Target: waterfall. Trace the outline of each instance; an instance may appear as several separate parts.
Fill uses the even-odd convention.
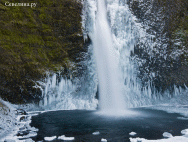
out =
[[[102,109],[110,108],[118,109],[126,107],[134,107],[153,104],[162,98],[160,93],[156,91],[151,82],[145,82],[146,86],[143,87],[141,79],[138,76],[139,72],[138,67],[145,61],[138,58],[132,58],[130,53],[134,53],[134,47],[138,42],[142,43],[147,47],[150,52],[155,45],[150,41],[151,37],[146,31],[141,24],[137,22],[137,18],[132,14],[127,4],[126,0],[111,0],[101,1],[91,0],[87,0],[85,3],[86,14],[85,15],[85,20],[83,23],[85,31],[84,35],[89,35],[92,41],[94,48],[93,52],[95,53],[97,68],[98,80],[100,97],[99,98],[99,107]]]
[[[169,101],[170,96],[179,96],[184,90],[174,85],[174,93],[168,90],[163,93],[157,91],[150,81],[144,82],[146,86],[142,86],[142,80],[138,77],[139,73],[138,67],[143,65],[145,60],[138,57],[132,57],[130,53],[134,53],[134,46],[140,42],[140,47],[149,52],[152,57],[152,51],[157,44],[156,42],[152,42],[153,35],[149,35],[144,27],[131,12],[127,4],[127,0],[97,0],[85,0],[83,3],[83,13],[82,17],[83,33],[86,42],[88,37],[92,40],[92,44],[88,48],[88,52],[82,57],[88,59],[82,62],[87,67],[82,76],[78,78],[68,79],[64,76],[56,74],[55,73],[50,75],[42,82],[38,82],[38,85],[34,86],[41,89],[44,98],[40,102],[40,107],[53,110],[62,109],[96,109],[98,104],[101,110],[121,110],[128,107],[136,107]],[[100,92],[99,101],[95,98],[97,90],[97,85]],[[156,74],[150,72],[151,78]]]
[[[119,110],[124,108],[124,105],[122,93],[122,87],[123,82],[121,82],[121,73],[118,64],[119,64],[117,59],[115,55],[115,52],[113,46],[112,36],[108,21],[107,20],[107,15],[105,1],[103,0],[98,0],[98,9],[97,13],[96,26],[94,32],[93,45],[94,43],[94,52],[96,60],[97,65],[97,69],[99,84],[99,108],[102,110],[112,109]]]

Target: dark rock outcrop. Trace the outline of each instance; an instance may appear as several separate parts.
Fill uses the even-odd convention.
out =
[[[152,81],[153,85],[157,88],[158,91],[165,91],[167,88],[173,91],[174,85],[180,86],[184,86],[184,85],[188,86],[188,1],[180,0],[152,0],[154,1],[146,0],[141,1],[133,0],[128,0],[128,4],[132,12],[138,19],[138,20],[143,26],[146,30],[148,34],[152,35],[156,38],[151,39],[153,43],[157,43],[153,48],[152,52],[148,53],[148,49],[147,45],[142,45],[142,43],[138,43],[135,47],[134,54],[131,55],[136,56],[140,59],[145,61],[142,66],[139,67],[140,72],[139,76],[142,80],[143,84]]]

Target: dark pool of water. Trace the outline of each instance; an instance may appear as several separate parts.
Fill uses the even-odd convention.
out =
[[[59,136],[64,135],[70,137],[75,137],[74,141],[79,142],[100,142],[102,137],[108,140],[108,142],[129,142],[129,138],[139,137],[149,139],[159,139],[163,138],[163,132],[169,132],[174,136],[181,135],[181,130],[188,128],[188,120],[181,120],[176,117],[183,117],[179,114],[173,113],[169,113],[162,111],[158,110],[154,110],[146,108],[129,109],[136,114],[132,115],[130,114],[126,116],[117,117],[109,116],[98,115],[97,111],[77,110],[72,110],[56,111],[46,112],[32,117],[32,121],[30,125],[39,129],[37,136],[32,138],[35,142],[36,141],[44,140],[44,137]],[[130,136],[129,133],[132,131],[138,133],[134,136]],[[92,135],[92,133],[98,131],[101,133],[98,135]],[[61,140],[54,140],[53,142],[59,141]]]

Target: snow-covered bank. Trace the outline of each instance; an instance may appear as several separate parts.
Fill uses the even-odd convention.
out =
[[[15,128],[16,124],[17,126],[16,112],[16,108],[14,108],[11,104],[0,99],[0,138],[2,138]]]
[[[30,137],[36,136],[38,134],[35,132],[39,131],[35,128],[31,127],[30,128],[31,116],[34,115],[36,114],[27,114],[24,110],[20,109],[19,108],[18,110],[19,106],[13,105],[8,102],[6,102],[2,100],[0,100],[0,142],[18,142],[16,141],[23,142],[31,142],[32,140]]]

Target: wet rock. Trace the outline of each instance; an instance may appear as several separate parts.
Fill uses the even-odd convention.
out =
[[[26,111],[22,109],[17,109],[16,111],[16,115],[27,115]]]
[[[26,119],[26,116],[22,116],[21,118],[20,116],[20,122],[23,121],[27,120]]]
[[[30,132],[30,130],[25,130],[27,131],[19,131],[17,135],[17,136],[21,136],[28,135]]]

